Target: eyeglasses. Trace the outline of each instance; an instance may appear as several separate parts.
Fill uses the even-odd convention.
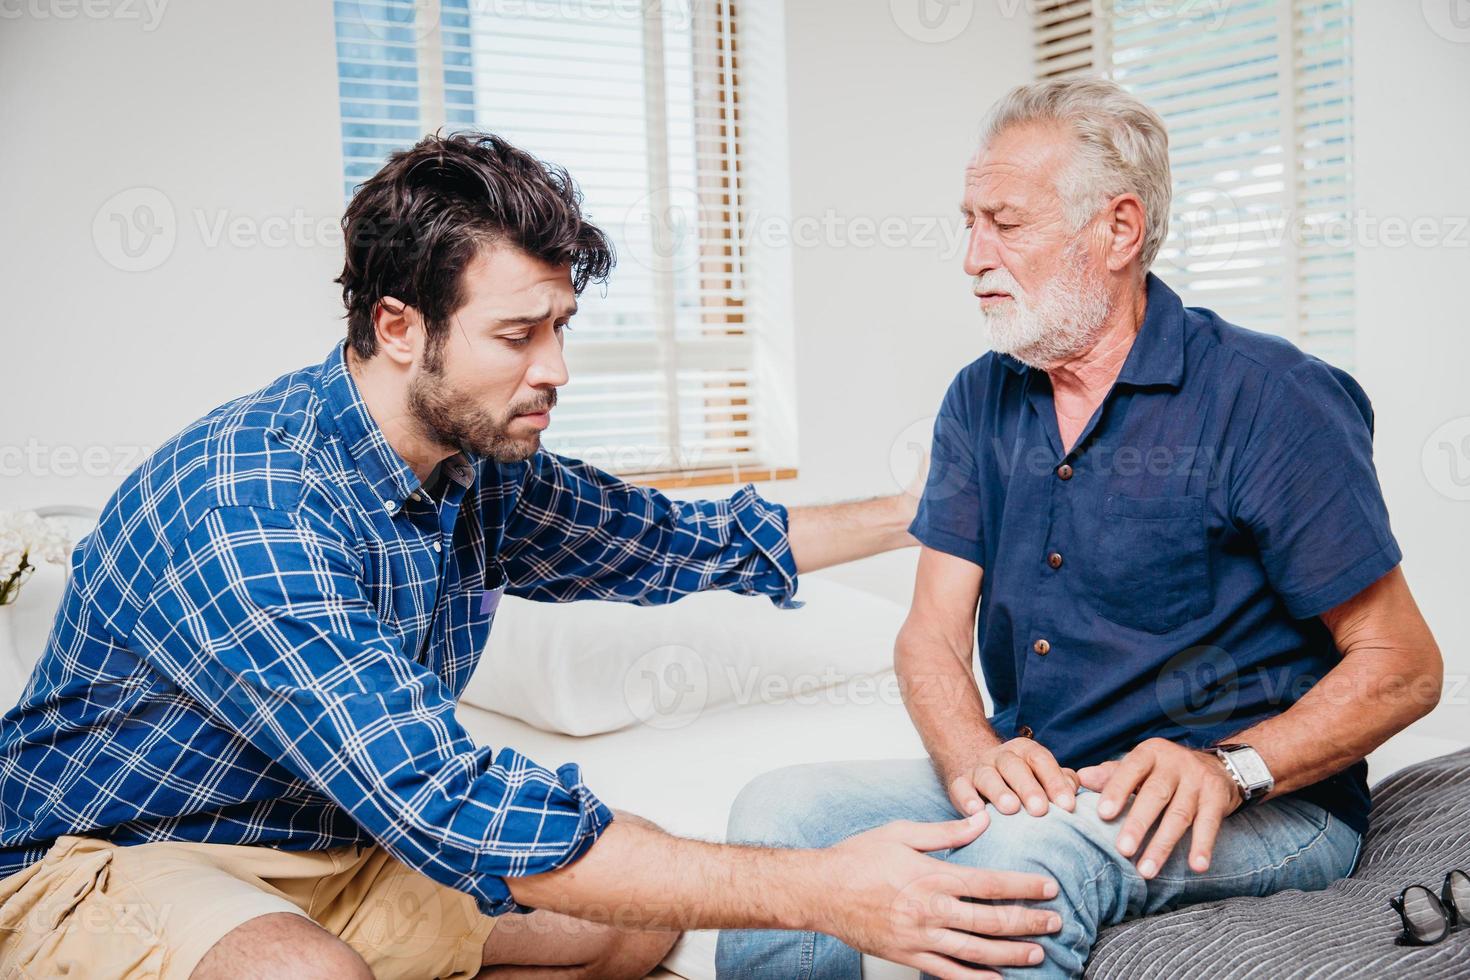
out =
[[[1438,896],[1424,885],[1410,885],[1396,898],[1390,900],[1390,906],[1402,917],[1403,931],[1395,943],[1402,946],[1426,946],[1442,942],[1457,925],[1470,920],[1470,874],[1463,870],[1451,870],[1445,878]]]

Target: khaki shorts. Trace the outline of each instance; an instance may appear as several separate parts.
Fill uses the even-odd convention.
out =
[[[285,851],[269,847],[171,842],[121,846],[90,838],[63,835],[40,861],[0,882],[0,978],[156,978],[186,980],[210,947],[234,928],[264,913],[289,912],[309,917],[362,955],[377,978],[467,978],[480,972],[483,946],[496,920],[480,913],[470,895],[439,884],[402,864],[380,847],[354,845],[323,851]]]

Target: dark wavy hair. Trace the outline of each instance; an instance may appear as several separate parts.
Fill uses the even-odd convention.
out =
[[[393,153],[381,169],[355,191],[342,220],[346,253],[343,271],[335,281],[342,286],[349,345],[364,360],[377,352],[373,312],[383,297],[390,296],[416,308],[424,318],[431,349],[442,343],[450,315],[463,304],[461,273],[483,247],[506,243],[548,263],[570,266],[573,287],[579,295],[589,282],[605,282],[616,260],[608,237],[583,215],[581,194],[565,169],[544,162],[495,135],[478,133],[427,136],[409,149]]]

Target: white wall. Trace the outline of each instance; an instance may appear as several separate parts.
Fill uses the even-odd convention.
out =
[[[1362,220],[1356,246],[1358,349],[1356,374],[1376,406],[1376,461],[1395,532],[1405,554],[1404,571],[1446,657],[1447,698],[1420,730],[1466,740],[1470,727],[1470,507],[1470,325],[1466,290],[1470,280],[1470,205],[1470,117],[1462,98],[1470,88],[1470,26],[1455,28],[1450,0],[1411,11],[1386,3],[1355,3],[1355,196]],[[1396,243],[1390,228],[1393,220],[1423,223],[1422,244]]]
[[[164,0],[159,16],[140,4],[6,4],[0,32],[0,208],[6,220],[0,246],[5,342],[0,371],[7,408],[0,415],[0,507],[63,503],[100,504],[137,460],[140,447],[155,447],[207,409],[303,364],[319,360],[343,330],[333,278],[340,269],[341,190],[335,52],[330,2]],[[134,220],[135,260],[122,251],[118,220]],[[163,228],[165,233],[144,239],[139,227]],[[87,8],[113,16],[87,17]]]

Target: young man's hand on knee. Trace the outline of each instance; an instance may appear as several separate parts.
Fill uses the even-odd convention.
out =
[[[984,832],[989,820],[983,812],[964,819],[926,823],[897,821],[857,835],[834,847],[818,850],[717,845],[670,836],[644,821],[617,819],[581,858],[560,870],[506,881],[520,904],[635,929],[751,928],[818,931],[832,935],[857,949],[943,977],[968,980],[978,975],[959,961],[989,965],[1023,965],[1040,962],[1041,947],[1009,937],[1050,935],[1062,925],[1055,913],[1018,904],[998,906],[988,903],[1042,901],[1056,897],[1057,883],[1041,875],[955,867],[924,853],[963,847]]]

